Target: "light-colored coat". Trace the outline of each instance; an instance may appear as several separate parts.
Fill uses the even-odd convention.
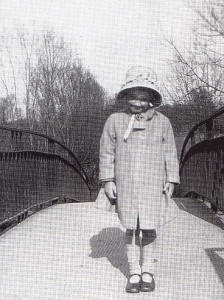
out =
[[[126,142],[124,140],[124,135],[127,129],[131,116],[126,110],[112,114],[106,121],[100,143],[100,180],[114,179],[117,187],[117,204],[118,216],[123,226],[130,229],[136,229],[138,215],[141,229],[152,229],[164,224],[164,213],[169,210],[173,212],[176,208],[172,201],[167,202],[163,190],[165,182],[170,182],[179,183],[179,169],[175,142],[172,128],[170,122],[167,117],[156,111],[150,120],[136,120],[133,128]]]

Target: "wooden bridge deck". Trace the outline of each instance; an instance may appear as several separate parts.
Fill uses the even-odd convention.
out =
[[[115,214],[105,213],[95,209],[93,203],[71,204],[60,204],[46,209],[32,216],[0,237],[1,270],[0,275],[0,300],[22,300],[45,299],[49,300],[100,299],[127,299],[194,300],[199,299],[220,300],[224,299],[224,223],[200,202],[190,199],[177,199],[178,205],[190,213],[180,210],[180,216],[160,231],[157,243],[156,290],[151,293],[129,294],[125,293],[126,277],[128,273],[128,268],[124,240],[124,230],[121,226]]]

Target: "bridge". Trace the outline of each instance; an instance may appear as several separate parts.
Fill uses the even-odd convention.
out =
[[[179,215],[159,231],[156,247],[157,259],[155,276],[157,289],[152,293],[133,295],[125,293],[125,287],[128,274],[127,258],[125,253],[124,230],[120,224],[116,214],[102,212],[94,207],[94,200],[99,187],[94,186],[88,174],[88,170],[80,163],[75,154],[58,140],[40,133],[14,128],[0,126],[0,171],[1,177],[0,200],[0,253],[1,257],[0,298],[9,300],[20,299],[127,299],[181,299],[213,299],[220,300],[224,298],[224,200],[223,196],[224,174],[224,139],[219,124],[224,112],[224,107],[205,120],[195,125],[185,138],[180,156],[180,168],[181,184],[175,192],[175,201],[179,208]]]

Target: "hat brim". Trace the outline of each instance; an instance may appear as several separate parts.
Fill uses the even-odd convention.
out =
[[[122,90],[117,94],[116,99],[118,101],[122,101],[127,95],[133,91],[133,89],[139,89],[143,91],[145,91],[151,94],[153,94],[153,96],[152,100],[150,100],[153,105],[157,107],[161,105],[162,101],[162,97],[160,93],[156,90],[148,87],[140,86],[136,86],[132,87],[126,88]]]

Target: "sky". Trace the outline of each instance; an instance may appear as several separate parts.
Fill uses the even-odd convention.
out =
[[[22,30],[28,34],[38,34],[47,30],[52,30],[58,38],[62,35],[64,39],[74,51],[81,58],[83,65],[93,73],[100,84],[105,88],[110,96],[117,92],[124,80],[126,71],[133,66],[139,65],[152,67],[162,82],[169,71],[167,60],[172,58],[172,49],[166,44],[166,39],[173,39],[180,48],[185,49],[192,44],[191,33],[192,27],[197,17],[196,12],[187,6],[187,1],[179,0],[85,0],[0,0],[0,33],[8,38],[8,50],[4,49],[4,43],[1,44],[0,50],[1,66],[4,70],[4,74],[9,87],[13,93],[12,82],[12,69],[7,61],[7,51],[10,51],[13,62],[19,66],[21,55],[13,37],[17,30]],[[4,96],[4,87],[0,85],[0,97]],[[15,78],[19,81],[19,75]],[[22,87],[20,91],[22,98]]]

